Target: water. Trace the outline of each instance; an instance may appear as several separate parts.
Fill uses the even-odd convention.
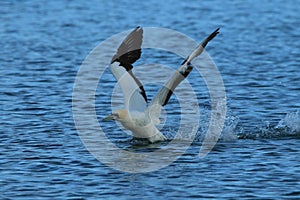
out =
[[[222,199],[252,198],[257,199],[267,198],[298,199],[300,195],[299,129],[300,115],[300,73],[299,69],[300,57],[300,30],[299,18],[300,4],[296,1],[240,1],[220,2],[216,1],[198,2],[159,2],[151,1],[143,2],[79,1],[24,1],[20,2],[8,1],[0,1],[0,47],[1,78],[0,89],[1,113],[0,193],[1,199],[56,199],[114,199],[153,199],[200,198],[210,197]],[[210,108],[209,95],[201,81],[197,85],[203,125],[199,130],[195,140],[185,154],[169,166],[154,172],[139,174],[124,173],[113,169],[101,163],[88,152],[78,136],[72,117],[72,91],[76,74],[83,60],[98,43],[117,33],[138,26],[161,26],[179,31],[199,41],[217,27],[221,27],[221,32],[207,48],[220,70],[226,89],[228,108],[226,124],[221,139],[212,151],[202,160],[198,156],[203,134],[207,128],[205,124]],[[108,123],[112,141],[121,148],[134,149],[128,136]],[[165,62],[175,68],[180,61],[167,54],[154,53],[153,56],[145,50],[143,62]],[[178,121],[177,104],[174,98],[166,111],[174,110],[168,117],[168,125],[164,127],[166,135],[172,135]],[[97,95],[97,117],[102,118],[101,108],[108,104],[100,89]],[[149,97],[154,96],[152,90],[155,86],[148,85]],[[198,80],[196,74],[191,73],[189,81]],[[114,85],[113,78],[109,78],[108,87]],[[142,151],[148,151],[146,146]]]

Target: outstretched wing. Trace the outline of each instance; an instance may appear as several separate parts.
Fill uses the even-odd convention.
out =
[[[132,65],[135,61],[139,59],[141,55],[141,49],[143,34],[143,28],[137,27],[127,36],[119,47],[116,53],[113,57],[111,61],[110,69],[114,76],[117,80],[122,90],[124,96],[125,102],[125,108],[129,110],[142,111],[146,109],[147,102],[147,98],[146,93],[141,83],[135,76],[132,72]]]
[[[190,62],[196,57],[201,54],[208,43],[211,40],[219,33],[219,28],[218,28],[200,43],[200,45],[186,58],[178,69],[164,85],[159,91],[155,97],[150,104],[149,109],[155,108],[154,110],[156,117],[160,117],[158,116],[157,115],[157,106],[165,106],[168,102],[175,89],[189,74],[192,70],[193,68]],[[150,115],[152,111],[150,111]]]

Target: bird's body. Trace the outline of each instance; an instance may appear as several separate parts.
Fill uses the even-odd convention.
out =
[[[157,129],[156,125],[158,124],[157,121],[159,119],[153,119],[152,120],[151,115],[148,111],[144,112],[137,112],[139,111],[129,113],[127,110],[116,110],[109,116],[105,119],[117,120],[121,123],[123,127],[132,132],[134,138],[141,139],[145,139],[149,140],[149,142],[153,143],[158,141],[162,141],[166,140],[166,137]]]
[[[176,72],[171,77],[161,89],[147,107],[147,96],[142,84],[132,73],[133,63],[140,58],[141,52],[142,36],[143,32],[142,28],[138,27],[130,33],[124,40],[120,46],[115,56],[113,57],[110,68],[112,73],[118,81],[123,93],[125,101],[125,109],[113,111],[111,115],[107,116],[104,120],[115,120],[120,122],[123,127],[131,131],[134,138],[146,139],[152,143],[166,140],[166,137],[155,127],[160,123],[159,118],[162,106],[166,105],[178,84],[186,78],[193,68],[190,62],[197,56],[201,54],[204,48],[210,40],[214,38],[218,33],[218,29],[208,36],[184,61]]]
[[[149,120],[147,116],[146,116],[142,113],[138,113],[138,115],[134,116],[136,115],[132,114],[131,120],[128,120],[120,121],[123,126],[127,129],[132,131],[134,139],[135,138],[145,138],[149,140],[149,142],[153,143],[158,141],[162,141],[166,140],[166,137],[159,131],[155,125],[155,124],[150,121]]]

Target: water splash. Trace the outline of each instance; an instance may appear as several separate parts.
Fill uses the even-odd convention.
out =
[[[223,141],[233,141],[238,139],[238,134],[241,130],[237,128],[239,126],[237,126],[240,120],[238,116],[230,115],[226,117],[225,125],[222,132],[221,139]]]
[[[243,130],[240,128],[238,128],[239,121],[240,121],[239,117],[234,115],[231,111],[232,110],[228,110],[227,113],[224,126],[220,137],[219,140],[224,141],[233,141],[238,139],[238,134]],[[207,107],[203,107],[201,113],[202,113],[200,122],[201,124],[199,128],[198,132],[194,140],[200,142],[204,140],[205,136],[206,132],[207,134],[209,120],[210,112],[211,112],[209,108]]]
[[[282,120],[281,119],[277,126],[275,126],[275,128],[281,130],[279,129],[284,130],[291,134],[299,134],[300,132],[300,110],[295,111],[297,112],[288,113]]]
[[[288,113],[276,124],[267,121],[266,120],[264,125],[260,127],[256,127],[256,128],[247,132],[243,131],[238,134],[238,138],[241,139],[271,139],[282,138],[295,137],[299,137],[300,135],[300,112],[298,109],[297,111]]]

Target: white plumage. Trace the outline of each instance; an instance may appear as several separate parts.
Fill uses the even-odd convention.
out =
[[[110,115],[104,118],[104,120],[117,120],[127,129],[133,133],[133,137],[139,139],[146,139],[152,143],[166,140],[166,137],[155,127],[160,123],[159,118],[162,106],[166,105],[178,84],[186,78],[193,68],[190,62],[196,57],[201,54],[207,43],[217,35],[219,28],[212,33],[204,40],[200,44],[183,62],[179,68],[163,86],[151,102],[147,108],[147,96],[142,84],[132,73],[133,63],[141,57],[141,49],[143,34],[143,28],[137,27],[126,37],[118,49],[117,52],[112,59],[110,69],[120,86],[124,96],[125,103],[125,108],[122,110],[116,110]]]

